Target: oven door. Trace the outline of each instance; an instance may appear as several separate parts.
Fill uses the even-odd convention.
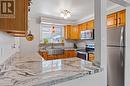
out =
[[[88,60],[88,53],[84,52],[77,51],[77,57],[83,59],[84,60]]]

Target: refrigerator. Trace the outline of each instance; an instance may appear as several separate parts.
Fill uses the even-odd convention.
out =
[[[125,27],[118,27],[120,28],[107,29],[107,51],[108,49],[107,53],[108,51],[107,62],[107,70],[108,70],[107,74],[108,82],[108,86],[124,86],[124,65],[125,61],[124,63],[125,59]]]

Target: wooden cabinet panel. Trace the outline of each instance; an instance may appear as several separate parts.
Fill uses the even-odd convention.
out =
[[[70,52],[70,57],[76,57],[77,56],[76,51],[70,51],[69,54]]]
[[[25,37],[26,35],[26,33],[24,32],[18,32],[6,31],[7,33],[15,37]]]
[[[72,26],[70,25],[66,25],[68,26],[64,26],[64,35],[65,39],[70,39],[71,30]]]
[[[82,23],[81,26],[81,31],[83,31],[87,29],[87,23],[85,22],[86,23]]]
[[[125,12],[127,11],[124,10],[122,11],[117,12],[117,27],[122,26],[124,26],[126,22],[126,13]]]
[[[28,24],[28,20],[27,22],[28,18],[28,0],[15,0],[15,18],[2,18],[1,16],[0,21],[0,31],[11,31],[12,33],[15,32],[26,32],[27,30]]]
[[[94,20],[90,20],[92,21],[88,21],[87,24],[87,29],[94,29]]]
[[[94,61],[95,59],[95,55],[93,53],[89,53],[88,56],[88,61]]]
[[[57,55],[48,55],[48,52],[40,52],[39,50],[39,54],[43,57],[42,58],[46,60],[51,60],[60,59],[69,58],[76,57],[76,51],[74,50],[66,50],[65,49],[64,54],[59,55],[61,54]]]
[[[72,26],[70,33],[70,39],[74,39],[75,40],[80,39],[80,29],[79,31],[78,26]]]
[[[82,31],[82,24],[79,24],[78,27],[79,30]]]
[[[114,13],[107,16],[107,28],[113,28],[117,26],[117,15],[118,14]]]
[[[68,25],[64,27],[64,35],[65,39],[77,40],[80,39],[80,28],[79,30],[78,26],[77,26]]]
[[[75,57],[77,56],[76,51],[74,50],[66,50],[65,52],[66,58]]]
[[[68,57],[69,55],[69,54],[68,50],[65,50],[64,53],[65,57]]]

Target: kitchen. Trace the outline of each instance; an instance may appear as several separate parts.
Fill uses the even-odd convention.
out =
[[[21,58],[22,57],[28,57],[28,60],[26,59],[27,61],[32,60],[30,61],[36,61],[41,59],[48,60],[47,63],[47,64],[51,64],[53,63],[55,64],[51,66],[53,66],[57,64],[61,65],[61,60],[68,59],[73,60],[73,58],[78,57],[80,57],[76,59],[79,60],[79,59],[84,62],[85,62],[85,60],[89,61],[93,63],[95,63],[94,66],[102,64],[101,62],[100,64],[100,58],[97,58],[97,48],[99,46],[95,46],[95,41],[99,40],[97,34],[93,34],[97,32],[94,27],[95,27],[95,23],[94,22],[96,18],[94,19],[95,18],[86,19],[75,24],[74,25],[74,21],[62,20],[61,18],[55,20],[55,17],[50,19],[51,18],[45,17],[42,14],[38,14],[42,16],[44,17],[42,17],[38,17],[33,13],[35,13],[42,10],[32,10],[38,8],[39,8],[38,5],[40,6],[40,2],[42,1],[35,2],[37,1],[32,1],[32,5],[30,7],[29,17],[28,22],[29,20],[29,26],[28,31],[22,32],[18,32],[4,31],[6,32],[16,37],[16,36],[20,37],[17,42],[16,44],[20,45],[19,49]],[[112,29],[110,28],[115,28],[123,26],[127,25],[126,24],[125,15],[124,17],[125,13],[124,7],[119,7],[116,5],[108,9],[111,11],[106,14],[108,14],[107,19],[107,28]],[[50,28],[49,32],[54,32],[54,35],[50,33],[46,32],[44,32],[46,28],[45,25]],[[42,36],[41,33],[44,34],[50,34],[50,37],[49,35],[45,36],[51,39],[48,39],[44,38],[45,35]],[[62,28],[63,31],[60,32],[59,30],[58,35],[59,36],[54,36],[57,35],[58,28]],[[84,70],[92,69],[88,67],[86,68],[84,64],[90,64],[88,63],[84,63],[83,66],[86,69]],[[102,71],[102,68],[98,67],[95,69],[99,71]],[[115,6],[115,8],[117,7],[122,9],[113,10],[115,11],[109,9],[114,9]],[[40,52],[38,54],[38,56],[32,55],[36,52]],[[30,38],[25,37],[25,32],[27,32],[28,32],[28,37]],[[11,44],[12,49],[17,46]],[[88,72],[86,72],[82,74],[84,74],[88,75]],[[84,35],[85,33],[89,33],[89,35]],[[43,67],[49,66],[44,64]],[[7,35],[9,35],[5,33],[3,33],[1,34]],[[58,39],[56,37],[62,38],[57,40]],[[26,40],[30,40],[33,39],[32,41],[28,41]],[[1,48],[1,51],[3,51],[3,48]],[[34,56],[40,58],[34,58]],[[46,3],[44,3],[48,5],[44,5],[45,6],[49,5]],[[60,35],[59,33],[63,32]],[[46,62],[43,61],[43,63],[46,63]],[[42,6],[43,4],[41,2],[41,4]],[[26,26],[24,25],[25,27],[23,28],[26,28]],[[1,56],[5,56],[3,55],[1,54]],[[60,66],[56,66],[54,67],[58,67]],[[69,69],[64,69],[66,70],[70,69],[68,68]],[[73,72],[72,74],[69,75],[73,75]],[[50,38],[53,37],[53,39]],[[99,49],[98,53],[100,51]],[[32,56],[33,58],[33,59],[31,58]],[[76,63],[79,64],[79,62]],[[76,71],[75,68],[74,71]],[[82,2],[81,5],[83,4]],[[1,25],[2,27],[2,22]],[[88,53],[85,52],[87,51]],[[58,52],[59,54],[56,53]],[[72,69],[74,68],[69,68]],[[89,50],[90,48],[90,52]],[[98,63],[97,61],[98,59]]]

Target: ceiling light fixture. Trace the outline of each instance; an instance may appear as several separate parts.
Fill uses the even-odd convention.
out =
[[[71,12],[67,10],[63,10],[62,12],[61,10],[60,16],[64,18],[65,19],[69,18],[70,16],[71,18]]]

